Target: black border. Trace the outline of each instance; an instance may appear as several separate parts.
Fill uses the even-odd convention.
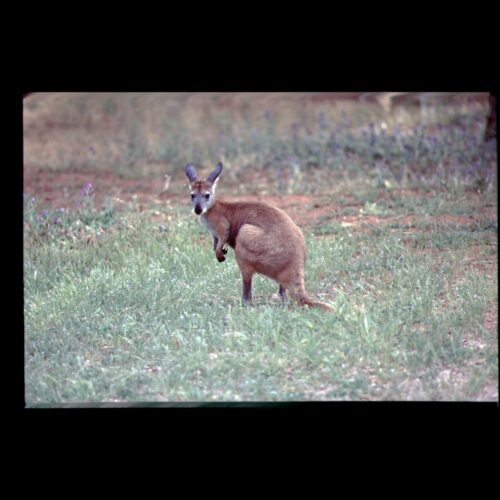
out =
[[[498,94],[498,79],[495,74],[496,60],[488,37],[482,36],[478,47],[470,43],[471,37],[442,39],[440,45],[420,39],[408,47],[409,34],[400,29],[381,36],[375,29],[377,38],[353,42],[360,34],[354,25],[349,33],[334,37],[309,38],[305,46],[303,32],[270,47],[253,39],[235,55],[226,49],[202,47],[193,58],[189,49],[175,56],[170,53],[150,55],[148,50],[127,52],[127,45],[120,50],[76,51],[69,56],[50,57],[53,52],[34,46],[23,56],[23,65],[12,93],[8,95],[9,150],[13,152],[13,161],[6,163],[8,207],[14,207],[14,218],[7,209],[10,243],[5,244],[12,251],[7,267],[15,276],[6,280],[9,304],[6,310],[13,327],[5,330],[8,346],[4,348],[7,357],[14,365],[9,383],[18,419],[29,438],[79,432],[85,435],[95,431],[112,436],[122,432],[124,424],[132,435],[137,432],[149,435],[162,429],[171,439],[181,429],[195,435],[234,432],[236,436],[257,434],[263,429],[296,443],[298,435],[311,434],[311,439],[322,441],[318,433],[338,439],[368,439],[392,435],[412,442],[429,437],[439,443],[456,440],[464,445],[471,433],[480,442],[491,443],[499,408],[498,403],[394,402],[299,402],[268,403],[252,402],[235,403],[139,404],[125,408],[118,404],[112,407],[82,407],[24,408],[24,329],[22,273],[22,157],[22,96],[33,91],[254,91],[380,91],[393,90],[416,91],[488,91]],[[381,54],[373,50],[381,46],[387,49]],[[344,47],[348,42],[352,49],[346,53]],[[326,50],[316,50],[321,43]]]

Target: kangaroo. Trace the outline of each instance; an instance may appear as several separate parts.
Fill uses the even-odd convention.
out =
[[[215,189],[223,168],[222,162],[218,162],[214,171],[204,180],[199,180],[196,168],[189,162],[184,169],[189,181],[191,200],[195,212],[213,236],[213,249],[218,262],[224,262],[228,246],[234,249],[236,259],[242,275],[243,285],[243,305],[250,304],[252,299],[252,277],[256,273],[269,277],[279,284],[279,296],[284,302],[287,290],[301,306],[317,307],[327,311],[334,311],[330,305],[311,299],[306,292],[304,282],[304,271],[306,260],[306,249],[305,240],[301,230],[284,211],[264,203],[256,202],[228,202],[215,199]]]

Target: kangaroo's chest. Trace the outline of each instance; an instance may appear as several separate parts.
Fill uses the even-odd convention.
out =
[[[224,216],[219,217],[214,220],[203,213],[200,217],[203,224],[215,238],[226,243],[231,247],[234,248],[237,235],[241,224],[236,224],[230,221]]]
[[[206,217],[206,214],[202,214],[200,217],[202,223],[209,231],[212,235],[218,237],[217,231],[215,227],[211,221]]]

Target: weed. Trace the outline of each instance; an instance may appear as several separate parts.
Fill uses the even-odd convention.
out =
[[[75,168],[80,169],[96,168],[119,169],[123,175],[134,176],[176,174],[179,166],[191,161],[202,165],[221,158],[234,177],[243,178],[250,172],[278,172],[267,180],[274,188],[283,193],[309,188],[303,177],[323,171],[336,178],[370,177],[379,185],[443,186],[448,188],[464,184],[484,191],[494,183],[496,173],[496,141],[484,142],[483,138],[488,108],[485,103],[471,102],[448,106],[433,105],[425,110],[412,107],[397,109],[389,114],[374,106],[353,101],[341,107],[335,102],[315,107],[292,95],[271,107],[264,96],[241,95],[240,103],[235,100],[230,107],[220,106],[218,98],[207,96],[177,96],[173,94],[114,95],[88,94],[58,101],[60,106],[51,109],[52,119],[66,124],[67,129],[57,130],[48,147],[46,135],[36,136],[35,120],[43,114],[43,108],[37,112],[28,99],[25,133],[29,139],[25,146],[26,164],[57,169]]]
[[[155,222],[135,212],[124,212],[106,226],[110,231],[99,245],[88,246],[82,233],[73,230],[70,215],[65,223],[77,240],[73,245],[61,245],[62,234],[35,238],[25,247],[26,397],[28,404],[96,401],[175,401],[373,399],[481,399],[486,388],[494,384],[496,356],[483,357],[495,350],[496,337],[485,333],[482,324],[487,305],[496,299],[496,279],[473,269],[462,273],[463,251],[472,243],[461,230],[450,228],[446,234],[438,226],[430,229],[426,242],[438,253],[424,254],[403,242],[399,231],[371,234],[339,228],[334,238],[307,237],[309,256],[306,274],[309,289],[335,304],[336,312],[331,315],[269,300],[277,286],[265,278],[255,277],[255,307],[240,307],[240,277],[231,253],[223,266],[214,260],[207,237],[194,219],[172,219],[169,231],[157,232]],[[482,377],[468,368],[480,359],[489,369]],[[96,226],[104,228],[105,209],[94,212]],[[447,370],[461,377],[441,381]],[[480,337],[482,348],[467,339]],[[486,224],[478,227],[480,233],[491,231]],[[34,210],[27,218],[37,221]],[[450,235],[443,246],[443,234]]]
[[[443,400],[498,400],[497,289],[497,220],[491,213],[497,202],[495,186],[496,151],[480,141],[486,108],[470,103],[462,107],[432,105],[422,115],[401,109],[388,116],[377,108],[355,104],[317,107],[292,98],[284,105],[257,102],[243,96],[241,105],[228,109],[207,98],[193,103],[193,96],[142,95],[135,99],[126,94],[87,96],[65,100],[60,109],[45,115],[45,106],[28,104],[25,134],[25,167],[106,169],[137,177],[145,175],[144,162],[153,163],[147,175],[176,174],[187,160],[210,166],[218,155],[227,166],[227,178],[236,185],[274,193],[305,192],[319,194],[319,216],[304,226],[308,253],[306,284],[311,293],[333,304],[336,312],[329,314],[271,300],[278,285],[258,275],[254,281],[254,307],[240,306],[241,277],[231,250],[223,264],[214,259],[210,237],[195,218],[176,205],[146,206],[140,212],[133,202],[115,207],[110,198],[98,207],[93,183],[84,184],[75,205],[49,208],[31,194],[24,197],[25,398],[28,405],[128,401]],[[40,133],[31,120],[37,114],[65,124]],[[315,207],[300,206],[304,213]],[[483,194],[471,196],[471,188]]]

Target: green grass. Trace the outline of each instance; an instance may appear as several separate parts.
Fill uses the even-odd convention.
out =
[[[24,163],[31,168],[86,171],[113,170],[128,178],[161,177],[167,172],[176,179],[184,174],[178,168],[190,161],[209,169],[219,159],[224,162],[227,176],[238,183],[254,176],[256,172],[264,174],[266,187],[281,193],[314,192],[326,182],[329,174],[346,179],[372,178],[380,185],[413,184],[450,187],[456,184],[475,183],[484,189],[495,181],[496,147],[483,144],[484,130],[489,109],[486,94],[470,100],[457,96],[453,104],[441,105],[437,102],[421,109],[414,103],[395,107],[389,114],[376,104],[351,100],[314,101],[298,94],[254,94],[98,93],[28,95],[24,104]]]
[[[278,287],[265,277],[254,278],[254,307],[241,307],[241,278],[231,250],[225,263],[215,261],[209,236],[188,209],[170,209],[160,225],[149,208],[141,213],[130,209],[117,211],[109,204],[98,211],[89,204],[54,225],[55,212],[41,220],[29,200],[25,208],[25,363],[26,401],[28,405],[91,402],[353,400],[475,400],[495,398],[498,374],[497,333],[483,327],[487,308],[497,307],[496,243],[496,231],[487,223],[469,228],[428,224],[409,233],[405,226],[371,232],[340,226],[326,238],[306,233],[309,258],[306,270],[307,290],[335,305],[334,315],[270,300]],[[473,246],[481,248],[475,259],[489,261],[492,269],[463,265]]]
[[[411,102],[387,112],[380,105],[343,100],[316,101],[292,94],[34,94],[24,99],[24,162],[28,188],[42,191],[24,193],[25,400],[28,405],[99,402],[354,400],[498,400],[498,308],[496,190],[497,163],[495,142],[482,142],[488,107],[486,97],[432,103],[421,109]],[[232,250],[223,264],[217,262],[211,249],[211,238],[185,204],[176,204],[186,185],[182,165],[192,161],[203,170],[212,169],[218,159],[224,161],[223,194],[308,194],[311,201],[299,207],[302,214],[319,209],[304,228],[309,255],[306,271],[306,287],[311,294],[334,305],[334,314],[273,301],[278,285],[263,277],[254,278],[254,307],[241,307],[241,278]],[[95,206],[91,185],[82,190],[78,205],[58,211],[40,204],[49,188],[39,181],[46,171],[109,175],[103,206]],[[162,184],[168,172],[172,182],[163,200],[116,202],[113,181],[128,195],[140,187],[118,180],[148,178]]]

